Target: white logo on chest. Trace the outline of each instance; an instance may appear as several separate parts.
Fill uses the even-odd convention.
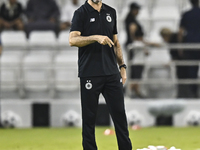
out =
[[[92,89],[92,85],[91,80],[87,80],[87,83],[85,84],[85,88],[88,90]]]
[[[90,18],[90,22],[95,22],[95,18]]]
[[[111,16],[107,14],[106,18],[108,22],[112,22],[112,20]]]

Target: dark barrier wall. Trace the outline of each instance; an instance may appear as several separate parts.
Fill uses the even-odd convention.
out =
[[[32,106],[32,115],[33,113],[32,123],[33,127],[49,127],[50,125],[50,107],[49,103],[44,103],[42,104],[38,103],[34,103]]]

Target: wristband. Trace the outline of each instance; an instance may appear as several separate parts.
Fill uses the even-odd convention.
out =
[[[128,67],[124,64],[120,66],[119,67],[120,71],[122,67],[126,69]]]

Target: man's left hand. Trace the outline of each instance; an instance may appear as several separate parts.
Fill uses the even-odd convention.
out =
[[[126,69],[122,67],[120,70],[121,78],[122,76],[122,80],[123,86],[125,84],[127,77],[126,73]]]

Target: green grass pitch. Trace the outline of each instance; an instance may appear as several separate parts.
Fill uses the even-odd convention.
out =
[[[81,128],[34,128],[32,129],[0,129],[0,150],[82,150],[81,143]],[[135,131],[130,129],[130,137],[132,141],[133,145],[133,150],[135,150],[138,148],[143,148],[149,145],[163,145],[169,147],[174,146],[183,150],[200,150],[200,127],[177,128],[169,127],[151,127],[149,128],[143,128],[139,130]],[[117,150],[117,144],[115,135],[104,136],[103,132],[105,131],[106,127],[96,127],[96,139],[98,146],[98,150]]]

